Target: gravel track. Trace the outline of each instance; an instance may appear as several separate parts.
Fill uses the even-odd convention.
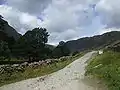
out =
[[[74,62],[67,66],[65,68],[58,71],[54,73],[44,76],[36,78],[26,80],[11,84],[0,87],[0,90],[105,90],[102,88],[103,87],[98,85],[97,86],[96,81],[89,82],[91,83],[89,84],[85,82],[88,81],[84,79],[85,67],[88,64],[86,63],[89,59],[95,55],[92,55],[96,53],[96,51],[91,51],[93,52],[90,52],[86,54],[82,57],[74,61]]]

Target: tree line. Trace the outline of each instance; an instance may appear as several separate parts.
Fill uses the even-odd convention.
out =
[[[13,58],[21,59],[30,61],[31,62],[35,61],[44,60],[48,58],[58,58],[64,56],[68,56],[70,53],[69,49],[68,49],[63,41],[60,42],[58,46],[53,49],[50,49],[49,46],[47,46],[48,39],[49,35],[49,33],[48,33],[46,28],[34,28],[33,30],[29,31],[28,31],[17,40],[16,40],[12,37],[10,37],[5,33],[1,31],[0,32],[0,60],[4,60],[6,59],[11,60]]]

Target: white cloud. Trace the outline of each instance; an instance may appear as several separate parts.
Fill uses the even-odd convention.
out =
[[[11,7],[4,5],[0,5],[0,12],[1,14],[5,19],[6,20],[8,21],[10,25],[14,27],[19,33],[24,34],[27,30],[31,30],[31,29],[39,26],[41,21],[36,18],[36,16],[33,16],[27,13],[21,12]]]
[[[103,28],[105,29],[100,29],[102,30],[98,33],[101,34],[108,32],[115,31],[120,31],[120,29],[116,28]]]
[[[61,40],[68,40],[75,39],[82,36],[92,35],[98,33],[106,31],[106,29],[102,29],[106,26],[108,27],[106,28],[119,28],[120,26],[120,17],[119,19],[120,13],[120,4],[119,6],[120,1],[118,0],[6,0],[6,5],[0,5],[0,12],[5,18],[17,31],[21,33],[25,33],[26,31],[39,26],[40,27],[46,27],[51,36],[49,38],[49,43],[57,43]],[[102,25],[101,23],[102,20]]]
[[[4,16],[6,20],[8,20],[11,25],[19,32],[21,33],[25,33],[26,31],[36,27],[38,26],[41,27],[46,27],[51,36],[50,35],[49,42],[50,43],[56,43],[60,41],[61,40],[68,40],[77,38],[81,36],[84,36],[80,33],[83,32],[84,32],[85,27],[86,27],[92,23],[92,19],[94,19],[94,13],[93,8],[90,7],[90,5],[94,4],[98,0],[88,0],[90,1],[84,0],[49,0],[51,1],[46,0],[42,1],[43,0],[34,0],[34,2],[31,0],[27,1],[29,0],[7,0],[7,5],[1,5],[0,9],[0,13]],[[41,20],[37,18],[38,16],[38,15],[43,19],[42,23]]]
[[[53,0],[53,3],[48,6],[48,8],[47,8],[42,12],[45,16],[44,21],[41,25],[47,28],[51,34],[50,42],[53,41],[55,41],[55,43],[61,40],[69,40],[80,37],[81,36],[83,36],[80,32],[85,30],[80,28],[82,28],[86,27],[92,23],[92,19],[94,19],[94,17],[95,17],[93,12],[93,8],[89,8],[89,4],[88,2],[84,0],[85,1],[81,0],[80,1],[78,0],[57,0],[59,1]],[[78,28],[79,28],[79,29],[75,29]],[[70,2],[71,1],[73,2]]]
[[[101,18],[102,23],[107,25],[107,28],[114,28],[112,27],[116,28],[120,28],[120,7],[119,3],[120,5],[120,0],[100,0],[100,1],[97,5],[96,9],[98,12]]]

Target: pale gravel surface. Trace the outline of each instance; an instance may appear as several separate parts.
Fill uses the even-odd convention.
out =
[[[85,83],[84,79],[84,75],[85,71],[86,61],[87,61],[92,57],[94,53],[97,53],[94,51],[92,52],[90,52],[85,55],[79,59],[78,59],[69,65],[67,66],[63,69],[49,75],[44,76],[36,78],[30,79],[15,83],[7,85],[0,87],[0,90],[105,90],[99,86],[99,87],[95,84],[93,84],[96,82],[92,81],[95,82],[92,84]]]

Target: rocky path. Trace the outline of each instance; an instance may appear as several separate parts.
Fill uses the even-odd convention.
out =
[[[61,70],[56,72],[49,75],[44,76],[36,78],[30,79],[15,83],[3,86],[4,87],[0,87],[0,90],[104,90],[103,87],[102,87],[98,85],[95,84],[97,83],[93,81],[91,84],[86,83],[86,80],[84,80],[85,66],[87,65],[86,61],[87,61],[92,57],[94,53],[97,53],[94,51],[92,52],[90,52],[85,55],[79,59],[78,59],[69,65],[65,67],[65,68]]]

